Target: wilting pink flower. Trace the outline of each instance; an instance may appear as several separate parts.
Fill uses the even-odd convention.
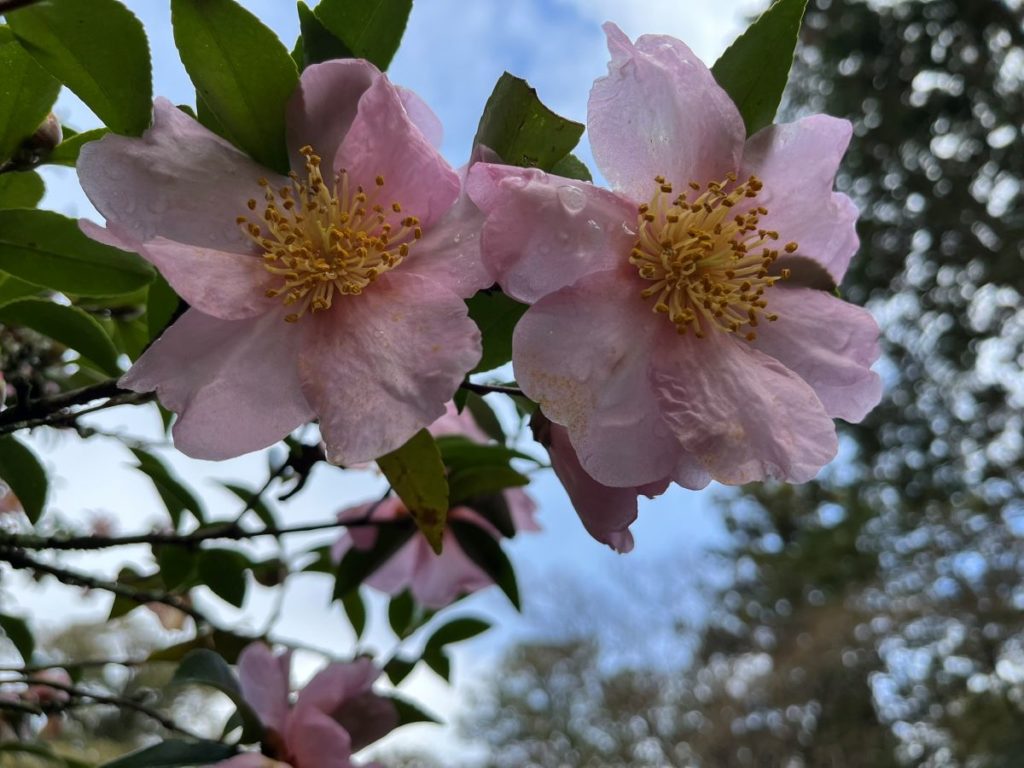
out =
[[[802,284],[795,274],[810,263],[839,282],[857,248],[856,209],[847,196],[833,192],[833,179],[852,132],[848,122],[820,115],[763,129],[747,140],[739,112],[705,66],[682,42],[666,36],[642,36],[635,45],[615,26],[608,23],[609,73],[596,81],[590,96],[588,130],[596,161],[615,191],[534,171],[494,165],[475,165],[468,178],[471,197],[489,215],[483,234],[483,252],[509,296],[533,304],[514,332],[513,362],[518,383],[554,424],[564,426],[583,471],[601,485],[649,492],[672,481],[697,489],[714,479],[734,485],[771,477],[793,482],[809,481],[835,455],[838,443],[832,416],[858,422],[880,399],[880,379],[869,368],[878,356],[878,326],[866,311]],[[620,508],[620,525],[602,528],[625,531],[629,509]]]
[[[423,535],[415,535],[398,550],[364,581],[367,586],[395,596],[408,588],[419,603],[430,608],[442,608],[462,596],[493,585],[493,579],[462,551],[450,527],[443,534],[441,555],[435,554]],[[409,511],[398,497],[391,496],[380,502],[367,503],[342,510],[337,517],[341,523],[359,520],[386,522],[409,517]],[[489,440],[465,409],[460,415],[453,404],[449,402],[446,414],[428,428],[434,436],[462,435],[476,442],[485,443]],[[537,506],[521,488],[509,488],[501,493],[515,531],[535,531],[540,529],[533,518]],[[332,548],[332,555],[337,562],[352,548],[367,550],[374,548],[378,534],[377,527],[360,525],[349,528]],[[497,528],[475,509],[462,505],[449,510],[447,520],[467,522],[479,526],[496,538],[502,537]]]
[[[165,100],[155,102],[153,126],[139,139],[111,135],[84,148],[78,166],[82,187],[106,220],[106,229],[84,220],[80,226],[92,238],[141,253],[192,307],[154,343],[120,382],[135,391],[156,391],[162,404],[180,414],[174,431],[177,447],[191,456],[212,459],[231,457],[272,444],[303,423],[317,418],[332,461],[349,464],[373,459],[397,447],[438,416],[480,354],[480,340],[462,299],[493,282],[479,259],[477,236],[482,215],[460,192],[460,178],[435,149],[441,127],[427,106],[409,91],[396,87],[368,61],[342,60],[307,67],[286,112],[292,177],[282,176],[262,167]]]
[[[347,664],[331,664],[319,673],[300,691],[294,705],[290,699],[290,652],[276,655],[263,643],[252,643],[244,649],[238,660],[239,676],[243,697],[256,713],[264,727],[264,745],[274,759],[251,753],[239,755],[217,765],[227,768],[267,768],[284,765],[293,768],[353,768],[352,753],[381,738],[396,727],[398,720],[397,712],[392,702],[373,693],[371,687],[381,672],[368,659],[362,658]]]

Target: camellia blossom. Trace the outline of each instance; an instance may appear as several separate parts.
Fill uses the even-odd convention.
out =
[[[482,250],[509,296],[531,304],[513,334],[513,362],[517,381],[553,424],[564,428],[581,470],[600,486],[654,494],[672,481],[696,490],[713,479],[733,485],[769,478],[804,483],[835,456],[838,446],[833,416],[859,422],[881,397],[880,378],[869,369],[879,354],[877,325],[868,312],[801,282],[800,273],[825,272],[838,284],[857,248],[856,209],[847,196],[832,191],[835,174],[852,132],[849,122],[820,115],[765,128],[747,139],[741,115],[705,65],[683,43],[671,37],[646,35],[633,44],[614,24],[605,25],[611,57],[608,75],[595,81],[589,101],[588,130],[595,158],[614,191],[532,170],[479,163],[469,173],[468,192],[487,215]],[[621,550],[636,508],[621,504],[590,528],[602,540]]]
[[[307,67],[287,108],[287,134],[293,172],[284,177],[259,165],[165,100],[155,102],[153,125],[141,139],[110,135],[84,147],[77,167],[85,193],[106,219],[106,229],[82,220],[81,229],[97,240],[142,254],[191,306],[139,359],[119,383],[135,391],[156,391],[161,404],[180,414],[174,429],[176,447],[195,458],[222,459],[266,447],[312,419],[318,419],[330,461],[347,464],[371,460],[393,449],[444,413],[444,405],[480,356],[480,337],[462,299],[493,282],[479,258],[478,235],[482,215],[461,192],[460,177],[439,154],[440,124],[420,98],[397,86],[366,60],[338,60]]]
[[[264,728],[263,745],[273,759],[257,753],[244,753],[217,764],[223,768],[269,768],[276,766],[295,768],[355,768],[350,755],[391,732],[398,724],[397,710],[392,702],[373,693],[371,688],[381,671],[363,657],[351,663],[333,663],[322,670],[300,691],[293,705],[290,699],[290,651],[275,655],[264,643],[252,643],[244,649],[238,659],[238,669],[242,695],[258,716]]]
[[[490,586],[494,583],[492,578],[465,554],[452,531],[448,529],[443,534],[441,555],[436,555],[423,535],[415,535],[377,568],[363,583],[386,594],[395,595],[409,589],[417,602],[429,608],[437,609],[450,604],[459,597]],[[337,517],[342,523],[360,520],[384,522],[409,517],[409,511],[398,497],[390,496],[382,501],[358,505],[341,511]],[[449,403],[445,415],[428,428],[434,436],[461,435],[482,444],[489,440],[466,410],[459,414],[453,404]],[[521,488],[509,488],[501,493],[515,531],[538,531],[539,527],[534,519],[536,504]],[[364,550],[372,549],[379,535],[376,526],[361,526],[350,527],[332,547],[332,556],[337,562],[353,547]],[[481,527],[497,539],[502,535],[481,513],[468,506],[460,505],[449,510],[447,520],[468,522]]]

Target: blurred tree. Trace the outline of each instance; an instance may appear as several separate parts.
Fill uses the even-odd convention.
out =
[[[850,118],[856,132],[837,184],[860,205],[862,249],[841,289],[846,299],[869,306],[883,325],[885,400],[862,425],[845,426],[842,458],[815,482],[799,487],[753,486],[722,501],[733,543],[719,562],[733,572],[732,585],[711,599],[716,606],[694,663],[681,679],[658,685],[645,672],[626,676],[631,694],[610,698],[612,679],[589,667],[585,647],[519,650],[492,685],[493,704],[478,711],[469,730],[492,741],[495,765],[671,765],[858,768],[912,765],[999,768],[1020,765],[1024,751],[1024,586],[1024,374],[1024,208],[1021,204],[1024,162],[1024,10],[1017,0],[906,0],[894,3],[812,0],[784,112],[788,118],[820,111]],[[672,723],[660,759],[629,755],[626,730],[635,716],[646,724]],[[610,754],[592,746],[593,727],[609,740]],[[654,703],[670,716],[652,717]]]

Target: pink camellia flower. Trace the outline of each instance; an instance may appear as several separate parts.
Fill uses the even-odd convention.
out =
[[[351,754],[381,738],[397,726],[398,716],[394,704],[372,692],[372,685],[381,672],[368,659],[362,658],[350,663],[330,665],[320,672],[300,691],[294,705],[290,699],[290,652],[276,655],[263,643],[252,643],[244,649],[238,660],[239,678],[244,699],[257,714],[264,728],[263,747],[273,758],[253,753],[242,754],[217,764],[225,768],[354,768]]]
[[[477,237],[482,215],[460,191],[460,179],[436,150],[441,127],[427,106],[364,60],[338,60],[307,67],[287,108],[287,132],[293,172],[287,178],[262,167],[165,100],[155,102],[153,125],[141,139],[110,135],[84,147],[78,166],[82,187],[106,220],[106,229],[84,220],[81,228],[94,239],[142,254],[191,306],[146,352],[120,382],[134,391],[156,391],[162,404],[180,414],[174,429],[176,445],[188,455],[212,460],[231,457],[271,445],[301,424],[317,418],[331,461],[348,464],[371,460],[397,447],[444,412],[444,405],[480,356],[480,336],[462,300],[493,281],[479,258]]]
[[[880,399],[880,378],[869,369],[879,354],[877,324],[866,311],[795,279],[810,264],[839,282],[858,246],[855,205],[833,189],[833,179],[852,132],[848,122],[819,115],[763,129],[747,139],[740,113],[703,63],[681,41],[665,36],[643,36],[634,44],[615,26],[608,23],[609,73],[595,82],[589,102],[588,130],[595,158],[614,191],[532,170],[478,163],[469,173],[468,192],[488,216],[483,233],[483,252],[507,294],[531,305],[514,333],[513,362],[518,383],[554,424],[564,428],[581,470],[598,485],[654,494],[672,481],[697,490],[713,479],[732,485],[771,477],[798,483],[812,478],[838,451],[833,416],[858,422]],[[604,531],[598,538],[620,549],[636,506],[618,505],[590,528]],[[572,474],[564,449],[552,462]]]
[[[451,604],[459,597],[493,585],[493,579],[464,553],[450,528],[443,533],[441,555],[436,555],[423,535],[415,535],[400,548],[363,582],[367,585],[390,595],[397,595],[408,588],[419,604],[435,609]],[[364,521],[389,521],[409,517],[409,511],[398,497],[391,496],[380,502],[367,503],[342,510],[338,515],[339,522]],[[461,435],[482,444],[489,440],[465,409],[460,415],[453,404],[449,402],[446,414],[428,428],[434,436]],[[534,519],[536,504],[521,488],[509,488],[501,493],[515,531],[538,531],[539,527]],[[353,526],[332,546],[332,556],[337,563],[352,547],[363,550],[373,549],[378,533],[376,526]],[[496,538],[502,534],[476,510],[462,504],[449,510],[447,520],[468,522],[480,527]]]
[[[64,688],[72,685],[73,681],[67,671],[61,668],[50,668],[32,674],[32,681],[27,688],[22,699],[31,703],[44,704],[56,703],[61,704],[70,701],[70,694]]]

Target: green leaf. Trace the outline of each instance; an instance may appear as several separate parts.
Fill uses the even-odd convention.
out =
[[[579,158],[572,154],[568,154],[552,166],[551,171],[553,174],[567,178],[591,182],[592,176],[588,168]]]
[[[154,555],[160,570],[160,577],[165,587],[169,590],[174,591],[183,587],[188,582],[192,582],[191,578],[196,570],[196,557],[194,552],[186,548],[166,545],[153,547]]]
[[[35,647],[35,641],[32,633],[26,621],[21,618],[0,613],[0,628],[15,647],[26,664],[30,665]]]
[[[10,302],[0,307],[0,324],[28,327],[78,352],[111,376],[119,376],[122,372],[117,361],[118,353],[113,343],[100,324],[87,313],[76,307],[63,305],[41,298],[25,298]]]
[[[262,726],[257,715],[244,699],[237,679],[225,660],[215,652],[205,649],[196,649],[186,655],[172,678],[172,684],[197,684],[212,687],[228,696],[236,706],[243,725],[242,741],[246,743],[260,739],[262,732]]]
[[[407,590],[390,600],[388,611],[389,624],[398,638],[405,638],[410,633],[415,605],[413,598]]]
[[[494,151],[508,164],[525,167],[538,167],[549,171],[576,146],[584,130],[584,125],[557,115],[541,102],[536,91],[525,81],[505,72],[499,79],[485,106],[474,141],[474,146],[483,145]]]
[[[24,172],[6,172],[0,175],[0,208],[31,208],[36,206],[42,198],[45,192],[45,186],[42,178],[34,170]]]
[[[60,83],[41,67],[36,62],[13,37],[5,27],[0,27],[5,33],[0,39],[0,103],[0,164],[15,154],[22,142],[33,134],[47,116],[60,90]]]
[[[397,685],[409,675],[415,667],[419,660],[411,661],[398,657],[394,657],[384,665],[384,670],[393,685]]]
[[[400,726],[418,722],[441,723],[442,721],[437,717],[428,713],[417,705],[399,696],[393,695],[388,698],[394,705],[398,714],[398,725]]]
[[[275,527],[277,522],[272,511],[263,501],[258,495],[258,491],[238,484],[224,482],[223,486],[241,500],[249,509],[255,513],[264,524],[269,527]]]
[[[205,765],[225,760],[236,754],[236,747],[216,741],[195,741],[168,740],[118,758],[104,764],[99,768],[178,768],[185,766]]]
[[[458,435],[447,435],[437,438],[436,442],[441,453],[444,464],[453,472],[469,467],[484,467],[507,466],[512,459],[519,459],[533,462],[541,466],[534,457],[503,445],[491,444],[480,444]]]
[[[82,234],[75,220],[50,211],[25,209],[0,210],[0,268],[20,279],[33,284],[81,296],[106,296],[134,291],[146,285],[152,280],[155,271],[137,255],[113,248],[94,241]]]
[[[474,523],[454,519],[449,525],[460,547],[471,560],[487,573],[506,595],[517,610],[521,608],[515,573],[511,563],[496,539],[488,532]]]
[[[356,57],[345,43],[327,29],[312,10],[305,3],[300,0],[297,5],[301,34],[296,49],[298,53],[293,52],[293,56],[303,69],[312,64],[332,59],[343,58],[351,58]]]
[[[183,511],[188,511],[200,522],[205,521],[205,514],[199,501],[167,468],[159,458],[143,449],[133,448],[132,452],[140,464],[136,467],[151,479],[171,518],[173,527],[178,529]]]
[[[382,70],[386,70],[399,46],[412,6],[412,0],[322,0],[315,8],[316,16],[326,29],[339,39],[355,57],[367,59]]]
[[[791,67],[807,0],[777,0],[750,27],[737,38],[712,67],[712,72],[717,82],[730,96],[742,115],[749,136],[771,123],[778,109]]]
[[[424,655],[441,653],[447,645],[464,641],[472,638],[492,628],[489,622],[475,618],[468,617],[456,619],[438,628],[425,644]]]
[[[33,452],[11,436],[2,436],[0,440],[0,478],[18,498],[30,522],[35,523],[44,510],[48,489],[47,474]]]
[[[483,466],[481,467],[468,467],[450,474],[449,479],[452,507],[473,498],[490,496],[511,487],[521,487],[529,484],[529,478],[508,466]]]
[[[407,508],[418,526],[436,553],[440,553],[448,509],[448,484],[440,454],[434,439],[426,429],[422,429],[405,444],[396,450],[377,459],[379,467]]]
[[[485,434],[500,443],[504,443],[506,438],[503,428],[493,410],[484,398],[477,394],[467,391],[464,401],[464,407],[468,409],[473,419]]]
[[[147,296],[146,309],[146,325],[150,341],[157,338],[169,324],[177,311],[180,304],[180,299],[164,278],[159,273],[149,287]]]
[[[447,682],[450,682],[451,668],[451,662],[448,656],[444,653],[430,652],[425,651],[421,659],[437,674]]]
[[[245,571],[249,566],[249,560],[237,550],[211,548],[202,550],[199,559],[199,578],[214,594],[235,607],[241,608],[244,603],[247,587]]]
[[[37,286],[17,279],[0,272],[0,306],[14,300],[40,293],[41,289]]]
[[[343,599],[359,588],[363,581],[373,573],[407,542],[417,530],[412,524],[402,523],[376,525],[378,534],[373,547],[367,550],[363,550],[353,547],[345,553],[335,570],[335,578],[334,599]]]
[[[478,293],[466,301],[470,317],[481,330],[483,351],[481,359],[473,370],[473,373],[492,370],[505,364],[511,360],[512,352],[512,336],[515,326],[529,307],[512,299],[497,290],[486,290]]]
[[[36,61],[73,91],[115,132],[140,136],[150,124],[152,109],[151,63],[148,43],[142,23],[118,0],[48,0],[7,15],[8,24],[20,42]]]
[[[282,173],[289,169],[285,138],[285,107],[298,83],[297,67],[283,44],[257,17],[232,0],[171,0],[174,38],[184,65],[201,99],[200,109],[206,107],[229,139],[259,162]]]
[[[101,138],[111,132],[106,128],[99,128],[75,134],[61,142],[46,159],[46,163],[70,166],[76,165],[82,147],[86,144]]]
[[[340,599],[346,615],[353,628],[357,639],[361,638],[366,626],[367,610],[365,602],[358,589],[350,592]]]

